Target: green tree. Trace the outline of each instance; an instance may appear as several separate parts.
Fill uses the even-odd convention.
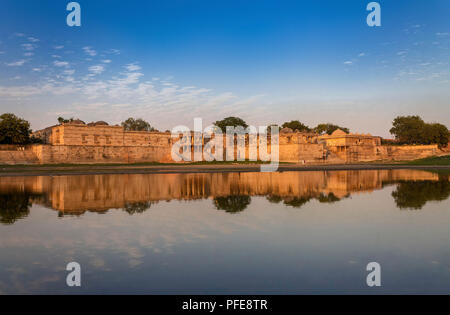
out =
[[[447,128],[447,127],[441,124],[435,123],[431,124],[425,124],[421,134],[423,144],[438,144],[440,148],[445,147],[449,146],[448,145],[449,137],[448,138],[449,132]]]
[[[10,113],[6,113],[0,116],[0,144],[26,144],[30,142],[30,137],[31,131],[29,122],[14,115]]]
[[[339,129],[343,131],[348,134],[350,133],[350,129],[333,124],[329,123],[323,123],[325,124],[320,124],[313,129],[313,131],[321,135],[326,134],[330,135],[335,131]]]
[[[297,120],[289,122],[285,122],[282,126],[282,128],[289,128],[293,130],[293,131],[306,132],[310,132],[311,130],[308,126],[304,124]]]
[[[395,118],[393,122],[393,127],[389,132],[394,135],[397,141],[403,144],[418,144],[422,143],[422,137],[423,130],[425,126],[423,119],[418,116],[400,116]]]
[[[217,121],[213,124],[218,127],[222,130],[223,133],[226,133],[226,128],[229,127],[235,127],[242,126],[243,128],[247,128],[248,126],[246,122],[242,119],[237,117],[228,117],[224,119],[219,121]]]
[[[140,118],[136,119],[132,118],[129,118],[121,124],[127,132],[128,131],[156,131],[156,129],[151,126],[148,122]]]
[[[437,144],[441,147],[446,147],[448,144],[448,128],[442,124],[436,123],[426,123],[418,116],[400,116],[395,119],[393,123],[393,127],[390,131],[395,137],[398,142],[402,144]]]

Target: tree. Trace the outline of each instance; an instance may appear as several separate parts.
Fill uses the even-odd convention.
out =
[[[306,132],[310,132],[311,130],[309,127],[297,120],[289,122],[285,122],[282,126],[282,128],[289,128],[293,130],[293,131]]]
[[[390,131],[395,137],[398,142],[402,144],[438,144],[440,148],[448,146],[448,128],[442,124],[434,123],[426,123],[418,116],[398,116],[393,123],[393,127]]]
[[[218,127],[222,130],[223,133],[226,133],[226,128],[229,127],[235,127],[242,126],[245,130],[248,126],[247,124],[243,119],[236,117],[228,117],[224,119],[219,121],[217,121],[213,124]]]
[[[156,131],[156,129],[151,126],[148,122],[140,118],[136,119],[132,118],[129,118],[121,124],[127,132],[128,131]]]
[[[0,144],[26,144],[30,142],[30,137],[31,131],[29,122],[14,115],[15,114],[7,113],[0,116]]]
[[[312,130],[315,132],[322,135],[325,134],[331,135],[333,132],[339,129],[343,131],[348,134],[350,133],[350,130],[348,128],[342,127],[339,126],[334,124],[328,123],[323,123],[325,124],[320,124]]]
[[[423,144],[437,144],[440,148],[449,146],[448,145],[449,138],[448,136],[448,132],[449,134],[447,127],[441,124],[435,123],[431,124],[425,124],[421,134]]]
[[[397,141],[403,144],[417,144],[421,143],[422,138],[421,133],[426,123],[418,116],[400,116],[395,118],[393,122],[393,127],[389,132],[394,135]]]

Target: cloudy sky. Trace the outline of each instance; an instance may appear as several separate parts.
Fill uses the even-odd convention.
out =
[[[369,28],[366,23],[368,1],[361,0],[273,1],[221,1],[183,0],[152,1],[130,0],[126,1],[102,0],[78,1],[82,9],[82,26],[70,28],[66,23],[66,6],[69,1],[57,0],[26,1],[2,0],[0,14],[0,112],[12,112],[30,121],[35,130],[55,123],[58,116],[79,118],[87,122],[101,120],[116,124],[131,116],[144,118],[158,129],[165,130],[181,124],[191,126],[195,117],[202,117],[207,124],[230,115],[237,115],[257,126],[297,119],[311,126],[324,122],[334,122],[348,127],[353,131],[388,136],[392,120],[397,115],[418,114],[428,121],[438,121],[450,126],[450,2],[445,0],[411,0],[379,1],[382,8],[382,28]]]

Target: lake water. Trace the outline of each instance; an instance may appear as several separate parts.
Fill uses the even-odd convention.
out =
[[[450,183],[448,173],[414,170],[380,170],[376,171],[339,171],[264,173],[161,174],[18,177],[0,177],[0,293],[57,293],[236,294],[370,293],[450,293]],[[78,261],[82,270],[82,287],[70,289],[66,284],[66,264]],[[370,261],[381,264],[382,288],[369,288],[366,283],[367,265]]]

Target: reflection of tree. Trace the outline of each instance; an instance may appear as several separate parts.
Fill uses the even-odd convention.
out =
[[[332,192],[327,195],[321,193],[319,197],[317,198],[320,203],[334,203],[339,201],[342,200],[333,194]]]
[[[337,197],[332,193],[326,194],[322,193],[317,197],[304,196],[298,197],[283,197],[276,195],[270,195],[265,198],[271,203],[279,203],[283,201],[286,206],[288,206],[296,208],[300,208],[307,203],[313,199],[317,200],[321,203],[332,203],[340,201],[341,199]]]
[[[15,193],[13,194],[0,194],[0,222],[7,225],[13,224],[17,221],[28,216],[32,205],[30,199],[30,194],[24,193]]]
[[[152,203],[153,202],[136,202],[132,203],[126,203],[124,208],[123,210],[127,212],[127,213],[131,215],[144,213],[146,211],[151,207]]]
[[[393,192],[392,195],[397,205],[400,209],[411,209],[420,210],[429,201],[442,201],[448,199],[450,195],[450,183],[447,178],[440,177],[440,181],[435,182],[431,181],[413,181],[401,182],[397,187],[396,191]]]
[[[285,206],[290,206],[296,208],[300,208],[311,200],[311,198],[309,197],[294,197],[290,198],[286,198],[284,201]]]
[[[250,205],[251,201],[251,197],[249,196],[231,195],[233,196],[219,197],[214,198],[214,204],[217,209],[226,211],[228,213],[237,213],[243,211]]]
[[[276,195],[269,195],[265,198],[271,203],[276,203],[276,204],[281,202],[282,200],[282,198],[280,196]]]

